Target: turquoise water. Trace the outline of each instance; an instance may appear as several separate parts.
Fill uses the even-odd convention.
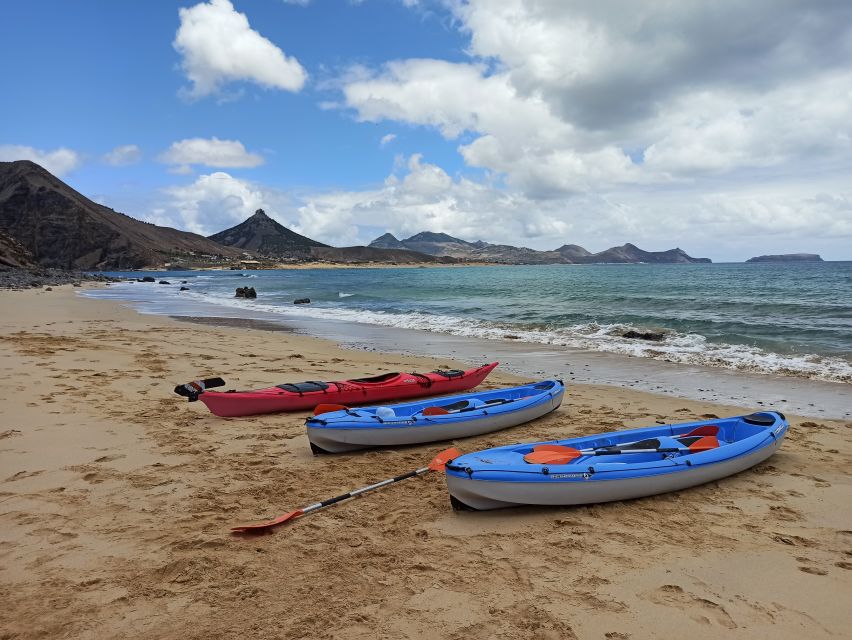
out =
[[[243,272],[171,272],[152,275],[170,280],[171,286],[130,283],[111,287],[108,297],[144,299],[154,295],[163,308],[190,312],[193,302],[225,306],[250,314],[253,310],[277,313],[283,318],[295,315],[425,330],[465,336],[538,343],[752,371],[780,373],[835,381],[852,381],[852,262],[795,264],[627,265],[585,265],[372,269],[320,269]],[[661,343],[627,339],[620,335],[628,329],[662,331],[666,337]],[[257,301],[234,300],[234,288],[248,285],[258,289]],[[313,300],[310,306],[293,306],[292,300],[305,296]],[[189,292],[179,292],[180,280],[186,280]],[[118,274],[136,278],[141,274]]]

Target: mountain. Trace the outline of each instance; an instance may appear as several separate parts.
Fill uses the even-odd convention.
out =
[[[479,259],[471,257],[472,252],[488,245],[482,242],[471,243],[444,233],[439,233],[424,231],[403,240],[397,240],[393,234],[387,233],[372,241],[368,246],[375,248],[387,248],[404,249],[435,256],[447,256],[465,259]]]
[[[642,250],[632,244],[628,243],[619,247],[614,247],[598,253],[579,258],[576,262],[585,264],[594,263],[657,263],[674,264],[697,263],[711,263],[709,258],[693,258],[679,248],[658,252],[650,252]]]
[[[559,254],[572,262],[578,262],[592,255],[588,250],[578,245],[570,244],[566,244],[555,250]]]
[[[387,249],[403,249],[404,247],[403,243],[390,233],[386,233],[372,241],[369,245],[369,247]]]
[[[208,239],[214,242],[253,253],[274,258],[305,258],[310,256],[312,247],[320,248],[329,246],[294,232],[280,224],[268,216],[262,209],[258,209],[253,215],[240,224],[210,236]]]
[[[0,162],[0,228],[26,248],[39,265],[67,269],[92,270],[127,269],[161,264],[167,261],[201,258],[213,262],[229,257],[236,257],[240,252],[217,244],[199,235],[143,222],[91,201],[35,163],[23,161]]]
[[[359,263],[407,264],[424,263],[449,264],[458,262],[455,258],[444,256],[434,256],[404,249],[388,249],[371,246],[354,246],[341,248],[327,247],[318,247],[312,248],[311,253],[312,258],[329,262],[358,264]]]
[[[824,262],[820,255],[816,254],[797,253],[795,254],[769,255],[764,255],[750,258],[745,262],[752,263],[770,262],[775,263],[798,262]]]
[[[540,251],[523,247],[490,244],[482,241],[470,242],[442,233],[424,231],[401,241],[388,232],[370,243],[369,247],[384,248],[402,248],[436,256],[450,256],[461,260],[507,264],[567,264],[614,263],[703,263],[712,261],[705,258],[692,258],[680,249],[657,252],[646,252],[631,244],[627,244],[594,254],[579,245],[566,244],[553,251]]]
[[[5,232],[0,231],[0,270],[10,267],[17,268],[29,268],[35,266],[34,258],[31,252]]]

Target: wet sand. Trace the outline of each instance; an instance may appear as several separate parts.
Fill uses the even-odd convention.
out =
[[[852,426],[847,422],[790,416],[792,428],[779,454],[740,475],[680,493],[627,502],[576,508],[528,508],[486,513],[452,513],[442,476],[431,474],[331,508],[259,538],[230,536],[228,526],[274,515],[420,466],[451,443],[328,457],[312,457],[304,435],[303,414],[221,419],[171,393],[175,384],[219,374],[238,389],[309,379],[336,379],[380,372],[480,364],[341,348],[334,343],[287,331],[201,325],[138,314],[111,301],[81,299],[67,286],[50,291],[0,292],[0,387],[4,400],[0,415],[0,625],[3,638],[214,638],[248,634],[256,638],[577,638],[724,637],[823,638],[844,636],[852,623],[852,519],[850,481]],[[600,385],[572,384],[561,409],[534,423],[454,444],[464,451],[518,441],[546,439],[742,412],[742,408]],[[522,380],[499,372],[484,385],[493,388]]]

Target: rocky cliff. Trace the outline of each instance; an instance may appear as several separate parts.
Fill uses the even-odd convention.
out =
[[[125,269],[156,265],[176,259],[219,259],[238,256],[240,252],[217,244],[199,235],[143,222],[91,201],[35,163],[28,161],[0,162],[0,228],[26,248],[38,265],[67,269],[94,270]]]

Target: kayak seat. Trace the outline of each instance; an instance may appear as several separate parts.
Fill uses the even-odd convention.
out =
[[[443,405],[439,407],[448,411],[456,411],[461,410],[469,406],[469,401],[463,400],[447,405]]]
[[[364,378],[356,379],[349,380],[349,382],[370,384],[381,383],[386,382],[400,375],[397,371],[392,373],[390,373],[377,376]]]
[[[432,373],[440,375],[449,379],[460,377],[464,375],[464,371],[458,370],[433,370]]]
[[[319,381],[305,381],[307,382],[295,383],[288,383],[276,385],[276,387],[289,392],[303,394],[301,393],[322,391],[327,390],[329,386],[327,383]]]

